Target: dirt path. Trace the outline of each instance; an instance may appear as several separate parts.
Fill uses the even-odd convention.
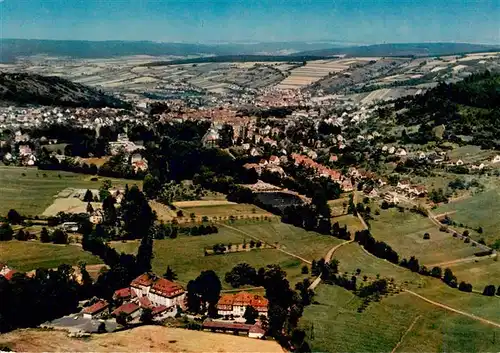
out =
[[[216,223],[222,226],[228,228],[243,234],[255,240],[260,241],[263,243],[269,244],[271,246],[275,249],[290,256],[294,257],[300,260],[305,263],[310,265],[312,262],[302,257],[282,249],[266,241],[239,229],[228,225],[223,223]]]
[[[407,334],[411,331],[418,320],[420,319],[421,315],[417,315],[408,328],[401,337],[401,338],[391,352],[391,353],[395,353],[396,351],[402,343]]]
[[[463,263],[479,261],[487,259],[494,258],[498,256],[497,254],[490,254],[492,255],[482,256],[473,256],[465,258],[450,261],[439,263],[427,265],[427,267],[434,267],[436,266],[441,267],[450,266]]]
[[[354,242],[354,240],[349,240],[337,245],[328,251],[324,258],[326,263],[328,263],[331,261],[332,257],[336,250],[345,245]],[[314,290],[321,281],[321,275],[317,277],[310,286],[309,289]]]
[[[500,324],[481,317],[456,309],[453,308],[444,304],[434,301],[416,293],[412,291],[405,289],[404,291],[425,301],[431,304],[439,307],[456,313],[462,315],[489,325],[496,326],[494,327],[500,328]]]

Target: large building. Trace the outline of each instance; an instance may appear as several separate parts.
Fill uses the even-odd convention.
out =
[[[139,298],[143,297],[147,297],[153,306],[164,306],[168,308],[184,305],[185,297],[186,293],[181,286],[173,282],[163,278],[160,278],[152,274],[145,273],[133,280],[130,285],[132,294]]]
[[[235,317],[242,317],[244,314],[247,306],[251,306],[259,312],[259,315],[267,316],[268,310],[268,300],[261,296],[253,294],[246,292],[241,292],[236,294],[230,294],[222,295],[217,305],[218,313],[219,315],[224,316],[231,315]]]

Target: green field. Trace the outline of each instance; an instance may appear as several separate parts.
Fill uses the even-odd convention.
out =
[[[332,224],[336,222],[338,222],[342,228],[345,224],[351,233],[351,236],[354,237],[354,233],[357,231],[363,230],[364,228],[360,221],[358,217],[354,216],[355,215],[347,214],[349,215],[338,216],[340,217],[335,217],[331,219]]]
[[[415,284],[421,283],[421,277],[417,274],[406,269],[395,265],[387,261],[378,258],[366,252],[356,243],[352,243],[341,247],[336,251],[333,257],[339,261],[339,272],[342,273],[346,272],[350,275],[355,273],[357,269],[361,269],[360,277],[365,275],[372,279],[376,278],[377,275],[387,278],[392,278],[397,282],[409,282]]]
[[[14,240],[6,242],[0,242],[0,262],[6,263],[12,268],[21,271],[28,271],[40,268],[55,268],[62,264],[77,265],[79,261],[83,261],[89,264],[98,264],[103,262],[99,258],[89,253],[82,250],[81,247],[74,245],[65,245],[45,244],[34,241],[24,242],[19,242]]]
[[[454,221],[475,228],[482,227],[485,233],[475,236],[477,239],[484,238],[487,243],[491,243],[500,238],[500,218],[496,217],[500,212],[500,187],[495,189],[482,192],[465,199],[443,205],[434,211],[437,214],[446,212],[457,211],[449,217]]]
[[[496,261],[492,258],[485,259],[482,259],[475,262],[460,263],[446,266],[450,268],[460,281],[464,281],[472,284],[475,289],[482,291],[486,285],[493,284],[497,287],[500,286],[500,262]]]
[[[184,206],[180,206],[184,213],[184,217],[189,217],[192,212],[198,218],[205,216],[212,220],[214,216],[220,219],[227,219],[231,216],[235,217],[236,219],[245,218],[259,217],[264,215],[268,216],[272,216],[272,214],[254,205],[248,204],[225,204],[219,205]],[[196,204],[197,200],[192,203]]]
[[[452,234],[439,231],[438,227],[427,218],[415,213],[407,211],[402,213],[393,208],[388,210],[382,210],[379,216],[375,216],[374,220],[370,221],[372,235],[378,240],[386,242],[397,251],[401,258],[409,258],[415,255],[419,260],[421,264],[430,265],[472,256],[479,250],[469,244],[464,244],[462,240],[453,237]],[[430,240],[424,240],[423,237],[426,232],[430,234]]]
[[[204,249],[217,243],[232,244],[242,243],[245,239],[247,243],[252,239],[236,231],[219,226],[219,233],[205,236],[181,236],[175,239],[155,240],[154,245],[153,271],[159,274],[163,274],[169,265],[178,275],[178,281],[186,285],[189,280],[196,278],[202,270],[213,270],[218,274],[222,281],[226,272],[230,271],[236,264],[245,262],[257,268],[272,264],[278,264],[287,272],[289,281],[293,284],[302,279],[301,268],[304,264],[300,260],[274,249],[253,250],[248,252],[232,253],[222,255],[204,256]],[[139,242],[133,242],[123,243],[117,242],[112,245],[122,252],[133,253],[137,252]],[[224,288],[230,288],[229,284],[223,283]]]
[[[238,222],[231,226],[274,245],[277,242],[282,249],[312,261],[314,259],[319,259],[325,256],[330,249],[343,241],[334,237],[322,235],[315,232],[309,232],[301,228],[295,227],[291,225],[279,222],[260,222],[256,223],[246,222],[243,224]]]
[[[111,180],[114,186],[122,186],[128,183],[129,185],[140,184],[143,182],[131,180],[124,180],[100,177],[98,181],[91,181],[91,176],[87,175],[58,171],[45,171],[34,168],[10,167],[0,166],[0,214],[5,215],[9,209],[15,209],[23,215],[37,215],[42,213],[53,201],[54,196],[64,189],[69,187],[76,188],[92,188],[97,189],[102,185],[102,181],[107,179]]]
[[[407,334],[397,352],[429,352],[458,351],[467,352],[494,351],[498,349],[498,342],[492,339],[499,336],[500,330],[471,319],[444,310],[404,293],[384,298],[378,303],[372,302],[364,312],[358,314],[357,309],[361,303],[360,299],[342,288],[335,286],[320,285],[314,300],[318,303],[306,307],[299,325],[306,331],[307,339],[311,346],[312,351],[335,352],[391,352],[413,321],[419,317],[411,331]]]

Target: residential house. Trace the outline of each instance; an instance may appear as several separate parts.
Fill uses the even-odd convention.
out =
[[[128,302],[123,304],[114,310],[111,314],[112,316],[116,317],[120,315],[121,313],[125,314],[127,321],[131,321],[131,320],[140,316],[141,312],[140,307],[138,304],[132,302]]]
[[[124,288],[116,290],[113,295],[113,300],[116,301],[123,301],[130,300],[132,297],[132,292],[130,287],[126,287],[128,288]]]
[[[225,294],[221,296],[218,302],[217,306],[218,314],[222,316],[242,317],[245,311],[247,306],[251,306],[261,315],[267,316],[268,310],[268,300],[261,296],[253,294],[246,292],[241,292],[234,294]]]
[[[364,193],[367,197],[372,198],[379,196],[377,191],[374,187],[370,186],[364,189]]]
[[[84,318],[91,319],[95,319],[101,317],[107,313],[109,312],[109,308],[110,306],[108,302],[104,300],[99,300],[99,301],[92,305],[83,309],[82,311],[83,315]]]

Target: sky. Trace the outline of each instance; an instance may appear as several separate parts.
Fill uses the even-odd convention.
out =
[[[203,43],[216,42],[331,41],[363,44],[409,42],[462,42],[500,44],[500,0],[0,0],[0,38],[9,38],[84,40],[148,40],[153,41]]]

